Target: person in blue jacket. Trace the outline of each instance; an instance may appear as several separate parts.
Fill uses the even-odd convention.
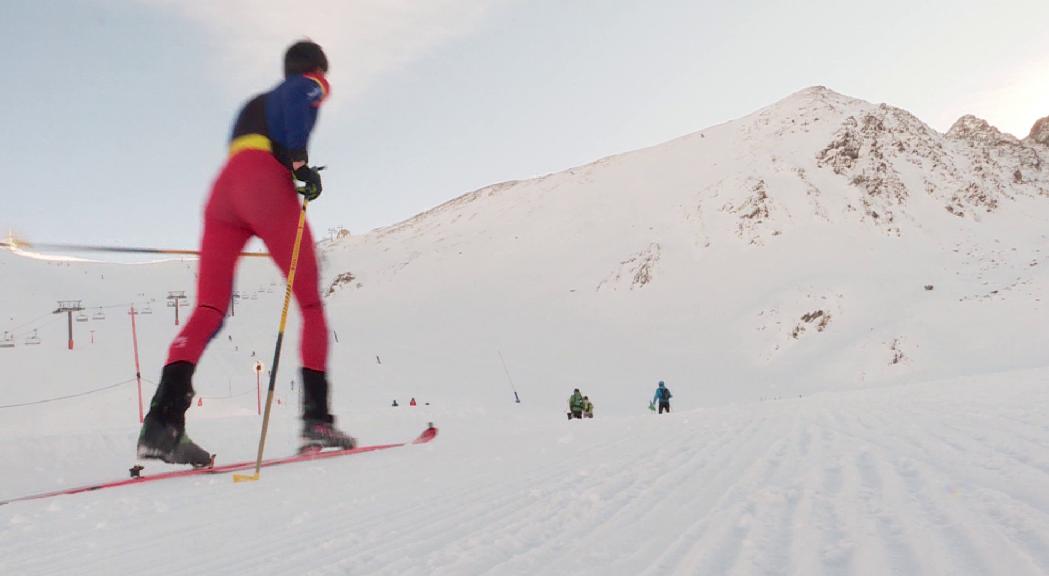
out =
[[[669,389],[665,385],[664,381],[659,381],[652,403],[654,404],[658,403],[658,411],[660,415],[665,411],[669,413],[670,411],[670,399],[672,395]]]

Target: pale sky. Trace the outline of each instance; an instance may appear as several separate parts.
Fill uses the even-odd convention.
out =
[[[808,85],[822,84],[847,95],[906,108],[940,132],[969,112],[1022,139],[1036,119],[1049,114],[1049,2],[1042,0],[719,1],[693,0],[341,0],[322,1],[228,0],[0,0],[0,51],[5,70],[0,107],[5,138],[0,141],[0,167],[9,180],[0,212],[0,233],[10,229],[30,241],[196,248],[199,239],[203,201],[222,162],[232,121],[244,101],[280,81],[283,50],[293,41],[309,36],[328,51],[333,96],[324,107],[311,144],[311,160],[328,165],[323,196],[311,206],[310,220],[318,237],[337,224],[356,234],[394,223],[474,189],[501,181],[537,176],[661,142],[748,114]]]

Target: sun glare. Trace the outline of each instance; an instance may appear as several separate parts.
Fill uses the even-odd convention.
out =
[[[1032,126],[1038,119],[1049,116],[1049,62],[1033,65],[1020,70],[1001,88],[990,92],[985,102],[986,120],[1001,130],[1022,139],[1028,135]]]

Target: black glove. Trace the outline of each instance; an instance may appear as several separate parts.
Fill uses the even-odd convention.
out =
[[[322,183],[319,171],[324,169],[324,167],[311,167],[304,164],[293,172],[295,178],[304,184],[296,189],[301,194],[309,201],[313,201],[317,199],[322,191]]]

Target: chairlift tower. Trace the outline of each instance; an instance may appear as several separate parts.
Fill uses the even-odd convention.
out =
[[[180,323],[179,311],[180,307],[180,302],[186,299],[184,291],[169,291],[167,298],[168,302],[166,306],[175,308],[175,324],[177,327]]]
[[[349,232],[343,225],[337,225],[339,226],[329,227],[328,229],[330,236],[331,241],[333,242],[344,237],[349,236]]]
[[[70,300],[66,301],[58,301],[57,309],[52,314],[68,313],[68,349],[73,351],[74,347],[73,326],[73,312],[79,312],[84,310],[80,300]]]

